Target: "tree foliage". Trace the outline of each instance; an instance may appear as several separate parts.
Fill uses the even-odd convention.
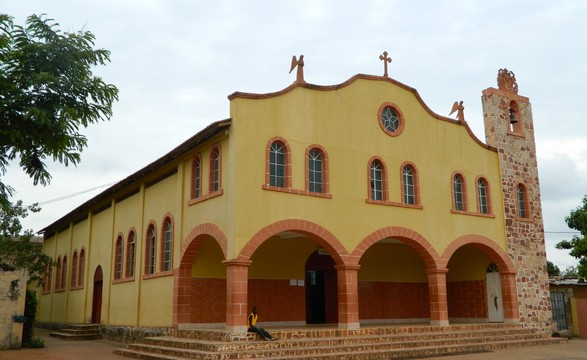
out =
[[[577,273],[580,278],[587,278],[587,194],[582,200],[582,205],[571,211],[570,215],[565,218],[565,220],[569,228],[579,231],[580,235],[575,235],[569,240],[563,240],[556,244],[556,248],[570,250],[570,255],[580,260],[577,269]]]
[[[14,204],[10,203],[6,197],[0,197],[0,270],[11,271],[16,269],[23,268],[28,271],[30,281],[36,281],[41,284],[43,283],[43,275],[48,266],[53,266],[53,260],[47,255],[42,252],[41,244],[33,242],[31,243],[32,233],[29,229],[22,234],[22,226],[20,220],[28,215],[29,211],[35,212],[39,210],[36,206],[24,207],[21,200]]]
[[[112,103],[118,99],[118,89],[92,73],[92,66],[104,65],[111,60],[109,51],[102,49],[94,49],[94,35],[88,31],[79,31],[75,33],[62,33],[54,21],[41,16],[33,15],[28,17],[25,26],[14,25],[12,17],[0,13],[0,177],[6,173],[9,162],[18,158],[20,167],[32,178],[35,185],[47,185],[52,180],[44,162],[48,158],[66,165],[79,163],[81,152],[87,144],[87,138],[79,132],[80,128],[102,120],[109,120],[112,114]],[[0,180],[0,195],[6,196],[12,193],[12,188]]]
[[[548,276],[559,276],[561,271],[560,272],[560,268],[550,261],[547,261],[547,270]]]
[[[10,162],[16,160],[21,168],[32,178],[34,185],[49,185],[51,178],[45,163],[47,159],[61,163],[66,166],[79,164],[81,151],[87,146],[87,138],[78,132],[90,124],[111,118],[113,102],[118,100],[118,89],[92,73],[92,67],[110,62],[110,51],[94,48],[94,35],[88,31],[80,31],[73,33],[62,33],[54,20],[35,15],[29,16],[24,26],[15,25],[11,16],[0,14],[0,271],[26,267],[29,273],[29,280],[41,280],[47,266],[52,266],[52,258],[42,253],[41,245],[30,241],[33,231],[22,232],[21,219],[27,216],[29,211],[35,212],[40,210],[35,206],[24,207],[21,200],[13,204],[10,198],[15,190],[1,179],[6,172]]]

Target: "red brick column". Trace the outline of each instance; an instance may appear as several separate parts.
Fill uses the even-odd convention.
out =
[[[430,310],[430,324],[434,326],[446,326],[449,324],[448,317],[447,294],[446,285],[446,274],[449,269],[428,269],[426,271],[428,278],[429,304]]]
[[[251,261],[233,261],[223,261],[227,268],[226,282],[227,290],[226,321],[225,325],[227,331],[234,333],[247,332],[247,326],[246,321],[247,316],[248,280],[248,271]]]
[[[502,293],[504,312],[504,322],[519,322],[519,303],[518,305],[516,286],[515,273],[511,272],[500,272],[501,287]]]
[[[183,268],[174,269],[174,285],[173,308],[173,327],[177,328],[179,324],[187,323],[191,323],[191,268]]]
[[[338,327],[346,329],[356,329],[360,327],[359,321],[358,304],[358,280],[357,275],[360,265],[337,265],[335,267],[337,271],[338,293]]]

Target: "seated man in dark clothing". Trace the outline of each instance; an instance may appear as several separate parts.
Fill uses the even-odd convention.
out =
[[[258,327],[256,326],[257,318],[257,314],[258,310],[256,306],[252,309],[252,314],[249,314],[247,323],[248,327],[248,332],[255,332],[265,340],[268,341],[272,340],[276,340],[276,338],[274,338],[263,328]]]

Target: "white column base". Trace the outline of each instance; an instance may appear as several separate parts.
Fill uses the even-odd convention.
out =
[[[341,329],[358,329],[360,328],[360,324],[358,323],[338,323],[338,328]]]
[[[449,325],[449,321],[447,320],[431,320],[430,323],[431,326],[447,326]]]
[[[245,326],[225,326],[225,331],[229,333],[247,333],[247,327]]]

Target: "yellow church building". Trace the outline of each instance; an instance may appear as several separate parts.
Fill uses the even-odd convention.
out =
[[[455,104],[456,119],[436,114],[424,102],[416,90],[387,76],[358,74],[337,85],[324,86],[307,83],[303,75],[303,59],[299,59],[296,82],[279,92],[260,94],[237,92],[230,95],[230,118],[214,122],[166,154],[91,199],[42,230],[45,236],[44,251],[55,259],[57,265],[47,272],[38,314],[40,323],[99,323],[105,326],[189,328],[221,328],[231,332],[245,332],[247,315],[253,305],[260,307],[264,324],[278,326],[300,326],[308,324],[337,324],[339,328],[355,329],[367,324],[420,323],[438,325],[467,322],[518,322],[534,328],[549,329],[551,321],[543,225],[530,99],[519,95],[515,75],[506,69],[499,70],[497,88],[484,89],[482,96],[486,141],[477,140],[464,118],[462,104]]]

